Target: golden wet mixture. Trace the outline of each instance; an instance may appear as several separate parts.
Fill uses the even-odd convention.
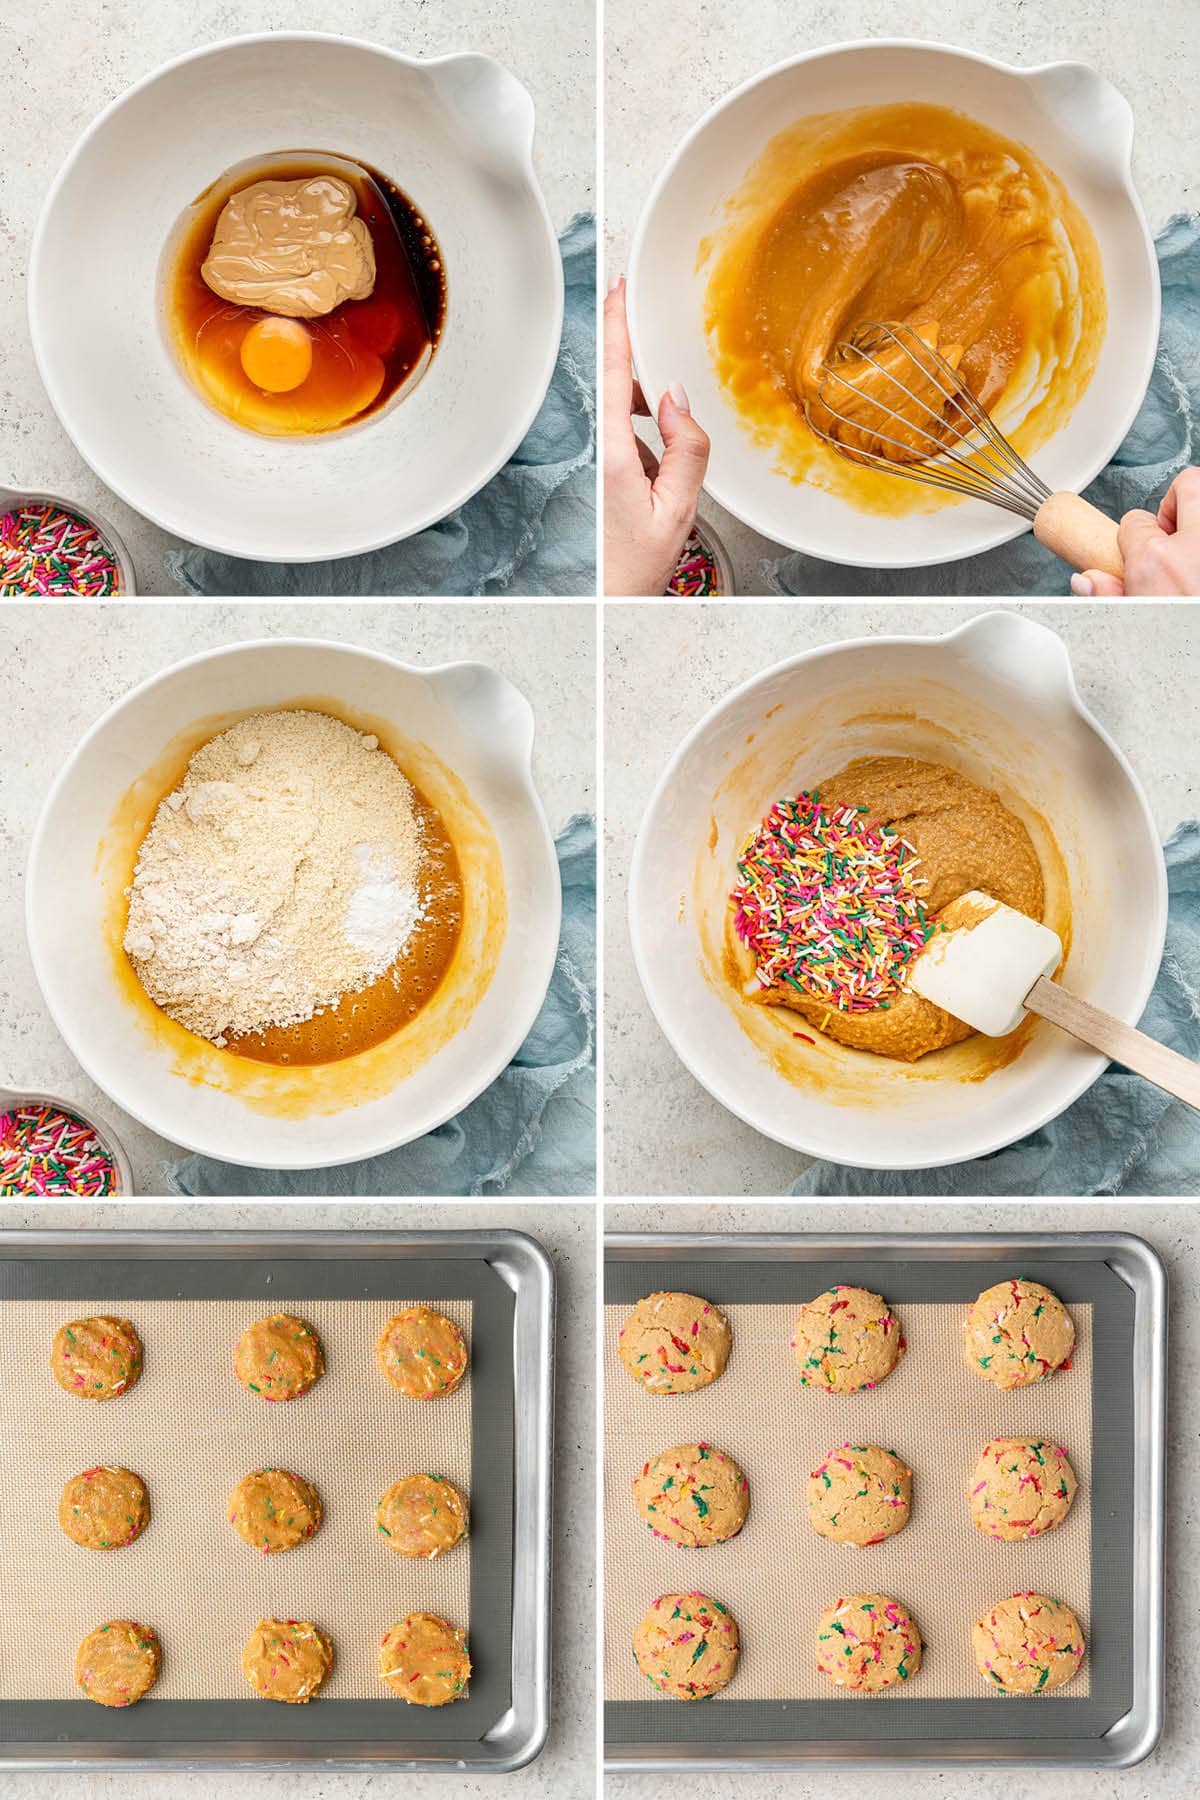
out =
[[[914,103],[831,113],[805,119],[773,140],[727,205],[725,225],[701,253],[713,259],[704,306],[710,346],[723,387],[747,428],[779,451],[781,469],[835,492],[864,510],[893,513],[947,503],[947,497],[842,460],[809,430],[803,407],[816,401],[825,361],[865,321],[904,323],[937,347],[1025,453],[1043,443],[1067,419],[1092,377],[1106,327],[1101,260],[1092,230],[1058,178],[1025,147],[949,108]],[[876,400],[896,401],[895,388],[867,369]],[[865,392],[862,363],[843,366],[849,379]],[[856,410],[853,394],[838,386],[835,401]],[[883,417],[874,404],[857,412],[877,425]]]
[[[1044,916],[1045,894],[1041,865],[1026,826],[995,794],[947,766],[906,758],[882,757],[859,760],[820,785],[821,802],[831,808],[847,806],[863,809],[865,823],[886,826],[899,833],[915,850],[927,887],[912,883],[931,919],[968,890],[979,889],[1040,922]],[[752,1003],[790,1007],[832,1038],[849,1046],[909,1063],[974,1034],[969,1028],[927,1000],[904,990],[891,995],[888,1007],[852,1014],[830,1009],[824,1000],[809,1000],[784,983],[754,995]],[[752,953],[738,948],[738,967],[745,978],[753,968]]]

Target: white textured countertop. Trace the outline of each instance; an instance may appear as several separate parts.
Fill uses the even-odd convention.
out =
[[[763,1772],[748,1782],[712,1773],[687,1776],[687,1800],[728,1800],[735,1787],[748,1800],[950,1800],[1144,1800],[1148,1796],[1184,1800],[1200,1791],[1200,1762],[1195,1671],[1200,1655],[1200,1565],[1194,1553],[1200,1464],[1200,1207],[1185,1202],[1138,1205],[1007,1203],[979,1201],[967,1206],[925,1205],[903,1202],[846,1205],[839,1203],[657,1206],[609,1203],[604,1212],[609,1231],[728,1232],[1060,1231],[1129,1231],[1146,1239],[1165,1261],[1170,1283],[1166,1503],[1166,1723],[1160,1746],[1150,1758],[1130,1771],[1098,1773],[1082,1769],[997,1771],[946,1769],[915,1773],[824,1773],[812,1777]],[[657,1776],[610,1776],[606,1787],[613,1800],[659,1800],[672,1789]]]
[[[25,278],[30,241],[43,200],[57,169],[80,134],[105,105],[160,64],[186,51],[228,37],[270,30],[318,30],[367,39],[419,57],[473,49],[493,56],[511,68],[533,94],[539,123],[534,162],[555,224],[560,229],[575,211],[595,204],[594,45],[592,0],[555,0],[553,31],[540,0],[456,0],[436,6],[423,0],[178,0],[15,0],[0,11],[0,117],[4,125],[0,164],[0,342],[5,346],[0,385],[0,485],[50,490],[102,509],[125,540],[135,563],[142,594],[179,593],[165,573],[165,553],[180,543],[111,496],[78,456],[49,405],[33,361],[26,324]]]
[[[637,830],[655,783],[681,739],[726,692],[774,662],[817,645],[877,633],[940,634],[993,607],[953,604],[641,605],[606,605],[606,958],[605,1162],[607,1192],[614,1194],[768,1194],[784,1192],[807,1164],[803,1156],[760,1136],[714,1101],[680,1063],[654,1020],[634,969],[626,919],[628,872]],[[1147,791],[1161,837],[1200,806],[1195,750],[1200,714],[1195,698],[1200,608],[1184,605],[1130,603],[1113,607],[1074,605],[1007,607],[1035,618],[1065,638],[1083,699],[1126,752]]]
[[[595,1791],[594,1620],[595,1514],[590,1487],[566,1479],[556,1482],[552,1700],[552,1722],[547,1748],[529,1767],[512,1775],[345,1773],[299,1769],[290,1773],[0,1774],[0,1800],[286,1800],[502,1800],[589,1800]],[[590,1456],[594,1432],[594,1269],[596,1210],[592,1205],[453,1204],[433,1207],[390,1205],[304,1206],[191,1204],[174,1206],[0,1205],[0,1227],[15,1228],[255,1231],[516,1228],[540,1241],[554,1262],[557,1278],[556,1466],[563,1471],[577,1470]]]
[[[1200,205],[1200,176],[1193,125],[1200,74],[1200,50],[1193,0],[1158,0],[1141,10],[1122,0],[993,0],[985,7],[944,0],[763,0],[750,9],[740,0],[659,0],[650,29],[643,0],[607,0],[605,208],[610,275],[624,270],[638,219],[654,181],[679,140],[720,97],[771,64],[815,47],[872,36],[913,38],[951,43],[1022,66],[1064,60],[1087,62],[1115,83],[1132,105],[1136,123],[1134,174],[1152,232],[1157,233],[1173,213]],[[784,554],[780,547],[744,526],[706,495],[699,510],[713,522],[731,557],[738,594],[766,593],[761,564]]]
[[[59,1093],[111,1120],[133,1163],[137,1194],[166,1194],[160,1166],[184,1153],[124,1115],[84,1076],[54,1027],[36,982],[24,939],[24,879],[27,850],[42,802],[63,761],[93,721],[133,686],[176,661],[220,644],[265,637],[301,636],[349,641],[420,665],[475,658],[502,670],[526,693],[536,711],[535,779],[555,833],[577,812],[594,810],[595,625],[593,608],[566,604],[236,605],[221,604],[113,605],[102,608],[85,602],[4,607],[4,622],[12,634],[0,663],[0,715],[5,733],[0,776],[0,1084]]]

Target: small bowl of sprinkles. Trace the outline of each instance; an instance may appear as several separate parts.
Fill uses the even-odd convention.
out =
[[[124,1151],[108,1129],[87,1116],[77,1105],[58,1096],[0,1088],[0,1198],[129,1197],[133,1192],[132,1170]]]
[[[697,518],[666,591],[666,598],[732,598],[736,592],[731,562],[723,544],[711,525]]]
[[[44,493],[22,493],[0,487],[0,598],[96,598],[131,597],[136,591],[134,569],[126,547],[110,524],[62,497]]]

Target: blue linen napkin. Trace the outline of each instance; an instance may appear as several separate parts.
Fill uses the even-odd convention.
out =
[[[596,834],[594,817],[576,814],[556,840],[563,895],[563,917],[557,958],[546,1000],[529,1035],[506,1071],[459,1115],[426,1136],[378,1158],[325,1170],[276,1172],[249,1169],[194,1156],[166,1171],[170,1192],[192,1196],[471,1197],[507,1194],[556,1197],[595,1193],[596,1147],[595,1043],[596,1037]]]
[[[1086,491],[1086,497],[1112,518],[1142,506],[1154,511],[1174,476],[1195,461],[1194,422],[1200,418],[1200,216],[1176,215],[1155,241],[1162,286],[1162,319],[1157,359],[1144,403],[1117,455]],[[798,553],[762,564],[769,592],[787,595],[882,597],[905,595],[948,597],[999,593],[1010,597],[1067,595],[1070,571],[1029,533],[984,554],[956,562],[904,570],[872,570],[829,563]]]
[[[1141,1078],[1114,1064],[1067,1112],[1013,1146],[968,1163],[904,1173],[859,1170],[825,1162],[814,1162],[788,1192],[808,1196],[1039,1196],[1191,1195],[1200,1193],[1200,1114]],[[1200,1059],[1200,821],[1181,823],[1165,847],[1168,881],[1168,924],[1163,962],[1140,1026],[1150,1035],[1192,1059]]]
[[[559,239],[565,279],[564,325],[556,367],[546,399],[520,448],[488,485],[440,523],[404,541],[358,557],[306,564],[271,564],[233,558],[196,546],[170,552],[167,568],[188,594],[206,596],[347,598],[389,596],[564,596],[596,593],[595,458],[596,425],[595,288],[595,217],[589,213],[576,214]]]

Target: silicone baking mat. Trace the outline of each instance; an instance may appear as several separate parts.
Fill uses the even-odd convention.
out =
[[[1063,1264],[1019,1254],[1011,1266],[988,1262],[744,1261],[610,1261],[606,1269],[606,1455],[605,1673],[609,1739],[622,1742],[1003,1735],[1041,1729],[1103,1731],[1119,1716],[1128,1684],[1122,1650],[1129,1574],[1119,1555],[1130,1433],[1128,1354],[1133,1302],[1126,1285],[1100,1262]],[[1001,1393],[974,1375],[961,1355],[962,1309],[979,1291],[1013,1274],[1044,1281],[1068,1303],[1078,1332],[1071,1368],[1029,1389]],[[875,1390],[839,1398],[802,1385],[789,1344],[798,1306],[840,1280],[883,1292],[901,1318],[909,1354]],[[983,1687],[971,1651],[971,1624],[987,1605],[1021,1588],[1048,1591],[1073,1607],[1089,1641],[1089,1654],[1074,1684],[1028,1705]],[[749,1479],[751,1507],[744,1531],[727,1544],[691,1552],[654,1538],[635,1511],[629,1484],[646,1459],[666,1448],[702,1439],[733,1455]],[[720,1380],[693,1395],[651,1396],[630,1378],[616,1357],[617,1333],[636,1299],[660,1288],[696,1292],[720,1305],[731,1321],[734,1349]],[[637,1669],[629,1649],[634,1626],[659,1593],[698,1589],[727,1604],[742,1628],[742,1654],[734,1681],[708,1703],[684,1705],[652,1689]],[[965,1495],[979,1452],[990,1437],[1028,1433],[1064,1444],[1081,1484],[1070,1515],[1059,1529],[1029,1543],[1001,1544],[975,1531]],[[894,1540],[863,1549],[833,1544],[815,1534],[806,1517],[807,1475],[830,1450],[846,1442],[876,1442],[900,1454],[914,1473],[912,1520]],[[814,1628],[824,1606],[853,1591],[884,1591],[912,1609],[926,1645],[919,1675],[875,1700],[831,1687],[815,1669]]]
[[[35,1261],[0,1263],[0,1301],[9,1370],[0,1397],[0,1454],[22,1476],[0,1490],[0,1564],[10,1616],[27,1621],[38,1652],[0,1668],[0,1730],[5,1738],[79,1736],[150,1742],[214,1736],[477,1739],[503,1714],[510,1696],[513,1381],[511,1290],[483,1261],[278,1259],[236,1261],[103,1259],[82,1263]],[[474,1670],[467,1698],[443,1709],[410,1708],[389,1695],[378,1676],[378,1643],[389,1626],[410,1611],[434,1611],[467,1629]],[[471,1350],[470,1371],[455,1394],[426,1403],[408,1399],[389,1386],[374,1360],[374,1342],[392,1312],[421,1301],[437,1306],[465,1330]],[[332,1636],[335,1671],[317,1700],[305,1707],[277,1706],[253,1697],[240,1672],[241,1645],[261,1616],[312,1618]],[[97,1311],[129,1317],[142,1337],[146,1360],[139,1384],[119,1399],[92,1405],[57,1387],[48,1364],[57,1325]],[[89,1551],[67,1540],[57,1523],[58,1496],[67,1477],[98,1463],[121,1463],[143,1476],[150,1496],[151,1524],[134,1544],[105,1554]],[[152,1625],[163,1644],[163,1670],[150,1698],[113,1713],[80,1698],[73,1677],[75,1648],[92,1625],[124,1615]],[[420,1471],[448,1476],[469,1499],[472,1531],[466,1543],[433,1561],[402,1559],[375,1529],[374,1505],[395,1479]],[[242,1541],[227,1521],[227,1497],[241,1475],[266,1464],[289,1468],[316,1484],[326,1515],[314,1538],[288,1552],[264,1557]],[[315,1325],[324,1347],[326,1371],[310,1392],[286,1404],[268,1404],[242,1387],[233,1371],[233,1350],[246,1325],[274,1310],[295,1311]]]

